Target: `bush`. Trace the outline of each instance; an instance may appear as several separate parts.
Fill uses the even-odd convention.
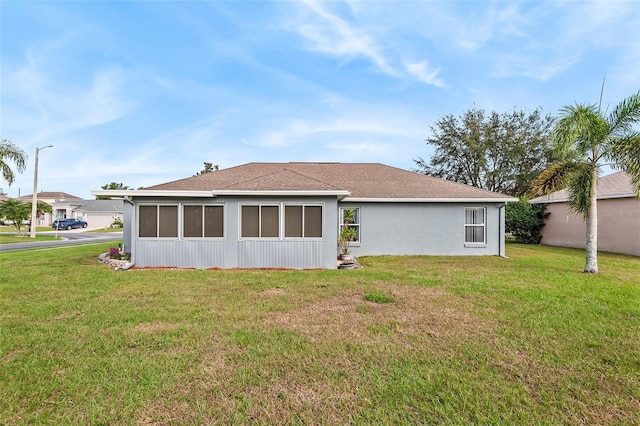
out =
[[[109,249],[108,257],[111,259],[118,260],[125,260],[130,261],[131,257],[131,253],[129,252],[121,252],[119,248],[117,248],[113,247]]]
[[[123,223],[121,221],[117,220],[111,224],[112,229],[113,228],[123,228]]]
[[[505,222],[506,232],[511,234],[515,238],[516,242],[526,244],[539,244],[542,238],[540,231],[544,224],[544,220],[550,213],[546,212],[546,204],[530,204],[526,198],[521,198],[517,203],[507,203],[505,210]]]

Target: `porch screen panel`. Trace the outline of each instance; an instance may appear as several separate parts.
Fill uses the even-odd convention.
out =
[[[202,206],[184,206],[183,211],[183,227],[184,237],[202,237]]]
[[[138,227],[139,237],[157,237],[157,206],[139,206],[139,212]]]
[[[285,237],[289,238],[294,237],[303,237],[303,222],[302,218],[303,212],[303,206],[285,206]]]
[[[246,238],[259,237],[260,222],[259,215],[260,210],[259,206],[242,206],[241,214],[242,218],[241,228],[241,236]]]
[[[224,216],[223,212],[224,210],[223,206],[205,206],[204,214],[205,218],[204,237],[218,237],[220,238],[224,236],[223,229],[224,220]]]
[[[322,206],[304,206],[304,237],[309,238],[322,238]]]
[[[159,206],[159,237],[172,238],[177,237],[178,233],[177,231],[178,225],[178,206]]]
[[[269,238],[272,237],[276,238],[279,237],[279,206],[261,206],[261,237]]]

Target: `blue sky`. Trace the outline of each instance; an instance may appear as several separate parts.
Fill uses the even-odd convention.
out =
[[[406,169],[412,168],[415,157],[429,158],[431,152],[424,142],[430,127],[442,115],[458,115],[473,107],[499,111],[539,108],[554,115],[564,104],[597,103],[605,74],[604,105],[613,105],[640,89],[640,1],[334,1],[322,2],[300,1],[0,1],[0,135],[23,148],[30,158],[27,169],[10,188],[4,180],[0,186],[10,197],[32,193],[35,148],[54,144],[39,154],[39,190],[65,192],[91,199],[90,191],[114,180],[136,188],[192,176],[208,161],[225,168],[253,161],[312,161],[379,162]]]

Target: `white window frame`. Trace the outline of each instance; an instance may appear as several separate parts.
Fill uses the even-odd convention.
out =
[[[221,240],[225,239],[226,231],[225,233],[226,225],[226,209],[224,204],[214,204],[192,203],[181,203],[179,208],[180,218],[180,222],[181,226],[179,230],[181,233],[181,239],[196,240],[202,239],[213,240]],[[185,236],[184,209],[186,207],[202,207],[202,223],[201,236],[197,237],[189,237]],[[206,207],[221,207],[223,216],[222,221],[222,236],[218,237],[209,237],[205,236],[205,211]]]
[[[181,228],[180,226],[182,215],[181,203],[144,203],[137,206],[136,234],[136,238],[141,239],[146,239],[151,240],[155,239],[172,240],[180,239],[181,235]],[[166,207],[164,206],[176,207],[177,211],[176,224],[176,237],[160,237],[160,207]],[[140,236],[140,222],[141,216],[140,211],[140,207],[149,207],[151,206],[156,208],[156,236]]]
[[[486,246],[487,242],[487,233],[486,229],[487,215],[487,208],[475,206],[476,207],[464,207],[464,242],[465,246]],[[479,242],[467,241],[466,237],[467,235],[467,228],[469,227],[477,228],[481,227],[483,231],[483,241]],[[483,222],[480,224],[471,224],[467,223],[467,210],[481,210],[483,215]]]
[[[357,231],[358,238],[349,244],[357,246],[361,244],[362,237],[361,230],[361,210],[360,206],[345,206],[339,208],[339,214],[338,221],[339,219],[338,228],[338,234],[339,236],[344,226],[343,219],[345,210],[352,209],[357,211],[356,215],[357,219],[357,222],[349,224],[348,226],[357,228],[358,232]]]
[[[281,214],[281,228],[282,230],[281,235],[284,240],[324,240],[324,217],[325,207],[324,203],[282,203]],[[286,237],[286,213],[285,211],[286,207],[290,207],[293,206],[297,206],[302,207],[303,212],[302,221],[302,225],[303,237]],[[305,211],[306,207],[321,207],[321,221],[322,219],[321,228],[321,237],[310,237],[304,236],[305,222]]]
[[[238,206],[239,210],[238,231],[239,240],[281,240],[283,235],[283,210],[282,203],[243,203]],[[278,237],[262,237],[262,207],[278,207]],[[244,237],[242,234],[242,223],[243,219],[242,214],[243,207],[259,207],[258,222],[258,237]]]

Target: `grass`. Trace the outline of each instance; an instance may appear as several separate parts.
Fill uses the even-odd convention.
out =
[[[640,258],[601,253],[599,275],[582,274],[583,251],[508,244],[508,260],[494,257],[361,257],[362,270],[353,271],[257,271],[135,270],[116,272],[95,260],[114,243],[1,254],[0,260],[0,424],[193,424],[212,423],[325,424],[346,423],[369,424],[639,424],[640,413]],[[392,304],[365,300],[371,294],[393,299]]]
[[[18,235],[15,231],[15,227],[13,233],[0,234],[0,244],[22,243],[27,242],[39,241],[56,240],[62,239],[53,235],[41,235],[37,233],[46,230],[50,231],[50,228],[42,228],[44,229],[36,228],[36,236],[33,240],[30,236],[28,229],[21,235]]]

